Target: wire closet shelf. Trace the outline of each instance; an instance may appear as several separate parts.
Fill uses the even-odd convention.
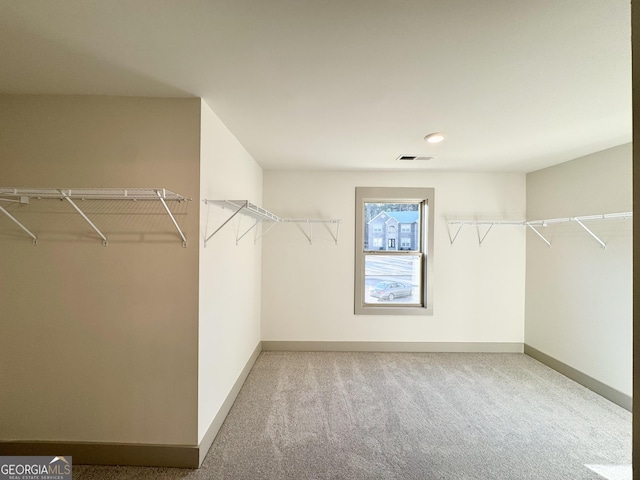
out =
[[[331,234],[336,245],[338,244],[339,229],[342,219],[300,218],[282,218],[275,214],[246,200],[227,200],[203,199],[204,204],[213,204],[223,208],[233,210],[233,213],[219,226],[210,234],[205,236],[204,246],[206,247],[208,241],[235,217],[236,215],[241,214],[254,220],[254,222],[248,229],[241,233],[239,231],[236,237],[236,245],[238,245],[239,241],[258,225],[264,222],[272,224],[263,230],[260,234],[256,236],[254,243],[256,242],[272,229],[276,225],[282,223],[298,223],[307,225],[307,231],[302,230],[310,244],[313,244],[313,224],[327,224],[335,226],[335,233],[330,230]]]
[[[550,247],[551,243],[539,230],[540,227],[546,227],[554,224],[567,223],[571,222],[577,224],[601,245],[602,249],[606,249],[606,245],[598,235],[585,225],[584,221],[623,219],[631,219],[633,216],[633,212],[618,212],[616,213],[601,214],[569,217],[564,217],[529,221],[525,220],[519,221],[498,220],[494,221],[488,220],[454,220],[446,222],[449,227],[454,226],[458,227],[454,235],[451,235],[451,229],[449,229],[449,236],[451,245],[453,245],[463,227],[466,226],[489,226],[483,235],[478,236],[480,246],[494,226],[524,226],[529,228],[543,241]]]
[[[163,188],[80,188],[74,189],[52,188],[30,188],[0,187],[0,212],[4,214],[32,238],[33,244],[37,245],[38,237],[4,207],[1,202],[8,203],[29,204],[32,199],[57,199],[68,202],[73,208],[91,227],[101,238],[103,246],[108,246],[107,237],[78,205],[77,200],[119,200],[142,201],[159,201],[170,218],[182,240],[183,247],[187,247],[187,240],[173,214],[167,205],[166,201],[176,201],[181,202],[190,200],[189,198]]]

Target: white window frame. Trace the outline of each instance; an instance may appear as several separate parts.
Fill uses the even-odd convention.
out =
[[[354,313],[368,315],[433,315],[433,287],[434,283],[433,270],[434,208],[435,188],[387,187],[356,187],[356,218],[355,253],[355,292]],[[365,303],[365,257],[373,252],[364,250],[365,240],[365,203],[394,203],[397,202],[421,203],[423,209],[419,226],[421,230],[419,250],[422,254],[424,259],[421,272],[422,280],[421,305],[409,304],[405,306],[401,304],[374,305]],[[401,250],[392,254],[403,255]]]

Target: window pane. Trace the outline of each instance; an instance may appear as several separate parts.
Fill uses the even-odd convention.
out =
[[[370,304],[408,304],[421,305],[422,282],[421,273],[421,254],[403,255],[378,255],[365,255],[365,263],[364,302]]]
[[[365,315],[433,315],[433,213],[435,192],[433,188],[405,187],[356,187],[355,278],[354,313]]]
[[[364,251],[420,251],[420,216],[421,212],[420,203],[372,203],[364,202],[365,224]],[[402,240],[398,239],[401,233]]]

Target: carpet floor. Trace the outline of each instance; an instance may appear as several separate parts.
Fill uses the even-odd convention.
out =
[[[620,480],[631,477],[631,413],[523,354],[304,352],[262,352],[254,366],[200,469],[195,470],[135,467],[74,466],[74,479],[257,479],[422,479],[544,480],[599,479]]]

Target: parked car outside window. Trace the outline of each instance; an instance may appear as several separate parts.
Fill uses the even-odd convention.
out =
[[[412,287],[398,282],[393,282],[383,281],[377,283],[370,291],[370,296],[377,298],[392,301],[396,298],[407,296],[411,296],[412,292]]]

